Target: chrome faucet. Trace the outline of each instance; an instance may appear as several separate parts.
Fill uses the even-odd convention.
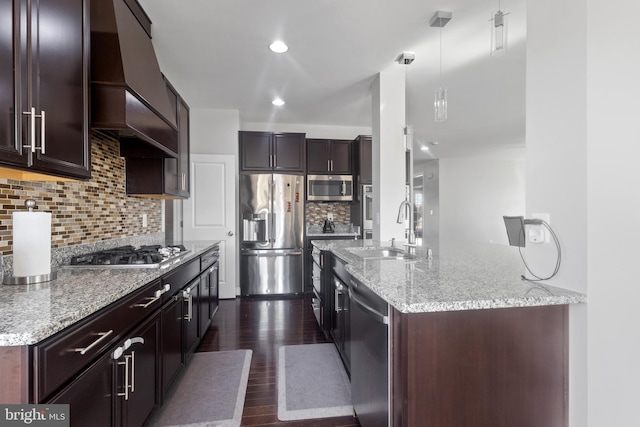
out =
[[[400,224],[405,220],[405,208],[408,207],[411,209],[412,205],[410,201],[405,199],[401,203],[399,207],[399,209],[397,217],[397,223]]]
[[[397,219],[397,223],[401,224],[405,219],[405,209],[408,207],[410,211],[409,214],[409,229],[408,242],[404,244],[408,249],[408,253],[414,253],[416,246],[415,235],[413,229],[413,207],[411,201],[405,199],[401,202],[398,213]]]

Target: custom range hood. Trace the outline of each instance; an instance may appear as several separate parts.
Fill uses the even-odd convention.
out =
[[[121,141],[121,155],[136,157],[177,157],[178,145],[178,134],[175,108],[170,103],[166,85],[160,70],[150,37],[150,21],[136,0],[91,0],[91,126],[115,137]]]

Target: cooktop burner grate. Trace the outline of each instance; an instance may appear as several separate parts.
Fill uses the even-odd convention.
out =
[[[124,246],[96,252],[78,255],[71,258],[69,267],[138,267],[155,268],[179,258],[179,256],[187,252],[185,247],[181,245],[166,247],[159,245],[151,245],[138,248],[131,246]]]

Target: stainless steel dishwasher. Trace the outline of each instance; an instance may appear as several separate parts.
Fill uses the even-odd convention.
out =
[[[352,279],[350,283],[349,293],[351,301],[351,377],[352,399],[353,407],[362,427],[387,427],[389,423],[388,322],[388,304],[364,285]]]

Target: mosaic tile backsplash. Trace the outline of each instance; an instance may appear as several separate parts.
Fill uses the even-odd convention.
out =
[[[160,200],[126,196],[125,191],[125,159],[119,156],[119,142],[99,132],[91,132],[92,179],[88,181],[74,181],[34,182],[0,178],[0,252],[4,255],[12,254],[12,211],[25,210],[24,201],[30,198],[36,200],[38,206],[37,211],[52,212],[52,248],[57,248],[141,235],[158,233],[162,231],[162,204]],[[147,227],[142,229],[142,214],[147,214]]]
[[[306,202],[306,223],[313,225],[322,225],[327,217],[327,213],[333,213],[335,224],[348,224],[351,222],[350,213],[350,203],[346,202]]]

